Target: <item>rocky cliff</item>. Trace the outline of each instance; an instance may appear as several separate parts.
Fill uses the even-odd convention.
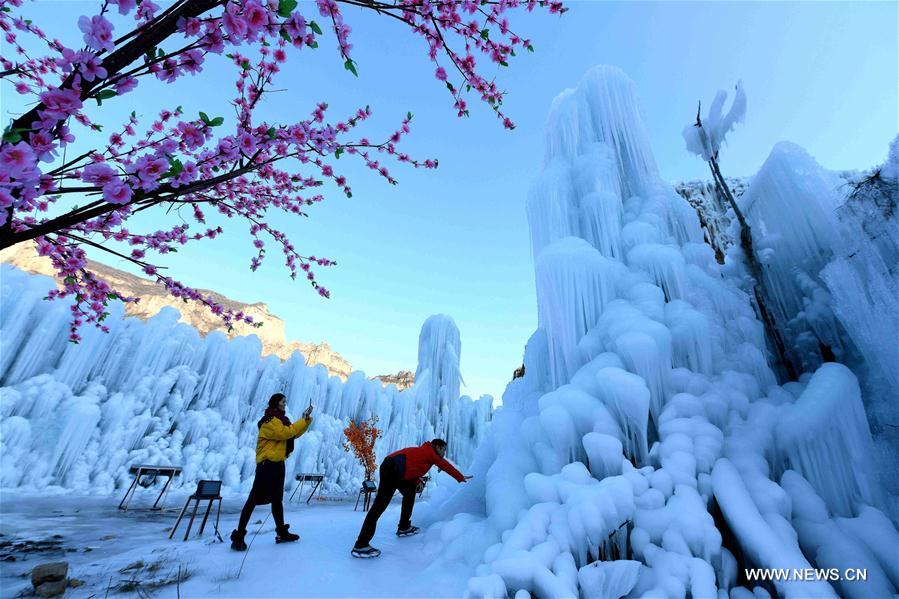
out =
[[[266,304],[260,302],[249,304],[234,301],[214,291],[200,290],[225,306],[251,315],[256,322],[264,322],[264,326],[257,329],[240,322],[228,334],[219,319],[202,306],[184,302],[168,295],[163,288],[149,280],[95,261],[89,261],[89,268],[101,278],[125,295],[141,298],[139,302],[126,304],[126,314],[144,319],[151,317],[167,306],[175,307],[181,314],[181,321],[193,326],[204,336],[215,330],[225,332],[230,337],[254,334],[260,338],[263,348],[263,355],[275,355],[284,360],[295,352],[300,352],[309,365],[321,364],[326,367],[330,375],[335,375],[345,380],[353,370],[352,365],[324,341],[317,344],[286,340],[284,321],[270,312]],[[37,255],[33,243],[24,243],[0,251],[0,261],[8,263],[26,272],[55,276],[49,259]],[[410,372],[402,371],[396,374],[373,377],[387,384],[396,384],[401,391],[412,385],[415,376]]]

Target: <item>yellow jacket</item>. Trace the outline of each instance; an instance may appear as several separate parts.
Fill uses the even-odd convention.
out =
[[[285,426],[278,418],[272,418],[259,429],[256,452],[256,464],[266,460],[276,462],[283,462],[286,458],[286,452],[287,440],[296,438],[304,434],[312,422],[312,418],[306,419],[300,418],[289,426]]]

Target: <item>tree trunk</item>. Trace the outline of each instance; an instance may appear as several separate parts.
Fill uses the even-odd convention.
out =
[[[746,263],[751,276],[754,280],[752,290],[756,306],[763,323],[769,342],[775,351],[778,362],[786,372],[789,380],[797,380],[797,373],[792,363],[787,356],[785,344],[774,319],[767,307],[763,290],[762,267],[757,258],[754,249],[750,226],[736,202],[718,166],[716,156],[711,156],[709,163],[715,184],[734,212],[740,227],[740,244],[745,256]]]

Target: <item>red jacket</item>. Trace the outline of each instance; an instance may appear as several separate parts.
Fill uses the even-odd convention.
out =
[[[394,461],[399,463],[406,462],[402,476],[404,480],[410,480],[417,479],[426,473],[432,465],[436,465],[439,469],[448,473],[458,481],[463,482],[465,478],[452,464],[440,457],[429,441],[418,447],[409,447],[390,454],[387,458],[402,458]]]

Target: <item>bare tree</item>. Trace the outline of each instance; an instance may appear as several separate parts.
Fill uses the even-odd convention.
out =
[[[757,312],[763,323],[769,341],[776,354],[777,361],[782,366],[790,380],[797,380],[797,373],[792,363],[788,358],[784,341],[772,315],[766,304],[764,290],[762,286],[762,266],[755,253],[750,225],[742,212],[721,172],[718,162],[718,143],[713,143],[703,125],[700,114],[702,105],[700,101],[696,117],[695,128],[703,147],[708,149],[703,156],[709,165],[716,188],[734,212],[739,226],[739,240],[752,281],[752,293]]]

